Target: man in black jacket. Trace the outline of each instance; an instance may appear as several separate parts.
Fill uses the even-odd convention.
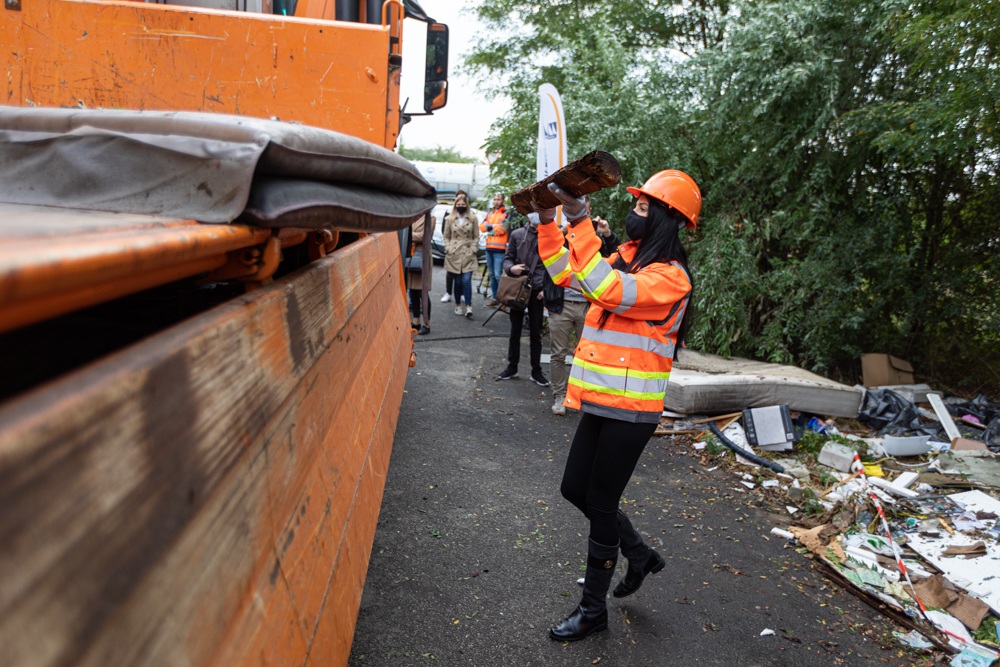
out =
[[[580,291],[572,288],[564,288],[554,284],[546,272],[544,291],[545,295],[544,304],[549,312],[549,324],[551,360],[550,366],[554,400],[551,410],[556,415],[566,415],[566,409],[563,403],[567,390],[568,372],[564,361],[566,356],[572,352],[572,334],[575,329],[577,340],[582,336],[584,324],[590,304]],[[617,236],[611,230],[606,220],[591,215],[591,222],[602,241],[601,256],[608,257],[616,251],[619,245]],[[590,200],[587,196],[588,213],[590,213]]]
[[[533,262],[534,266],[530,279],[532,292],[526,309],[529,320],[529,336],[530,342],[531,380],[541,386],[549,386],[549,381],[543,374],[541,368],[541,333],[544,310],[544,282],[546,275],[546,270],[539,256],[538,250],[537,227],[539,219],[537,214],[531,212],[528,216],[529,225],[514,230],[510,235],[503,263],[504,272],[514,276],[519,276],[531,269]],[[520,340],[525,310],[510,308],[511,329],[508,352],[508,367],[498,376],[498,380],[506,380],[518,377],[518,367],[520,352]]]

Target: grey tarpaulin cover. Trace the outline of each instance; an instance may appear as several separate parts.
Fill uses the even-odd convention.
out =
[[[738,358],[731,359],[684,349],[674,364],[669,380],[665,401],[666,409],[686,414],[720,414],[751,408],[787,404],[790,409],[831,416],[856,417],[863,392],[799,368]]]
[[[267,226],[329,226],[357,231],[391,231],[406,227],[435,205],[433,189],[406,159],[382,147],[337,132],[290,123],[229,115],[177,112],[24,108],[0,106],[0,202],[180,217],[211,223],[228,223],[240,217],[253,195],[254,206],[242,221]],[[264,184],[264,192],[254,193],[256,183]],[[297,204],[296,192],[305,198]]]

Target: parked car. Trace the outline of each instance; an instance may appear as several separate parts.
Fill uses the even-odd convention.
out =
[[[431,214],[435,222],[431,245],[432,249],[432,258],[443,263],[445,254],[443,233],[444,229],[444,222],[445,218],[452,208],[452,204],[437,204],[433,209]],[[479,264],[485,264],[485,244],[486,234],[481,231],[477,251],[477,259]],[[486,212],[478,209],[473,209],[480,223],[486,219]]]

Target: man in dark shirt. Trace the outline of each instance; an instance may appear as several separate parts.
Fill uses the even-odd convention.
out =
[[[527,311],[529,326],[531,380],[541,386],[549,386],[549,381],[543,374],[541,368],[541,334],[544,311],[544,284],[546,270],[538,254],[537,226],[539,222],[538,214],[532,213],[528,215],[529,224],[511,232],[503,262],[503,271],[513,276],[519,276],[530,269],[533,261],[535,266],[530,278],[531,294],[527,309],[523,310],[510,308],[511,329],[508,352],[508,366],[498,377],[501,381],[518,377],[518,367],[520,352],[520,341],[525,311]]]

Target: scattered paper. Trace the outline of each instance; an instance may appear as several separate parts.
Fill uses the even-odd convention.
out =
[[[741,485],[742,484],[749,489],[753,490],[756,486],[756,485],[750,482],[745,481],[741,481]]]
[[[760,634],[760,636],[774,636],[775,634],[774,630],[765,628]]]
[[[719,468],[719,466],[716,466],[706,469],[706,472],[710,472],[715,470]]]
[[[927,618],[937,627],[950,633],[948,637],[950,645],[959,650],[963,649],[964,645],[956,640],[955,636],[963,642],[972,643],[972,637],[961,622],[956,618],[948,613],[936,610],[928,610],[926,613]]]
[[[694,443],[693,445],[694,449],[698,450],[702,450],[706,447],[706,443]]]
[[[933,648],[933,644],[927,641],[918,631],[914,630],[906,634],[894,630],[893,634],[900,642],[906,646],[917,649],[928,649]]]
[[[786,510],[787,510],[789,514],[793,514],[798,511],[798,508],[791,506],[786,506]]]
[[[976,530],[983,530],[989,527],[978,519],[975,512],[967,511],[962,514],[953,518],[952,521],[955,529],[964,532],[968,532]]]
[[[779,483],[778,480],[767,480],[763,482],[761,486],[765,488],[776,487],[780,484]]]
[[[950,664],[954,667],[988,667],[994,663],[998,657],[996,653],[988,650],[981,646],[973,644],[966,644],[962,651],[951,660]]]

